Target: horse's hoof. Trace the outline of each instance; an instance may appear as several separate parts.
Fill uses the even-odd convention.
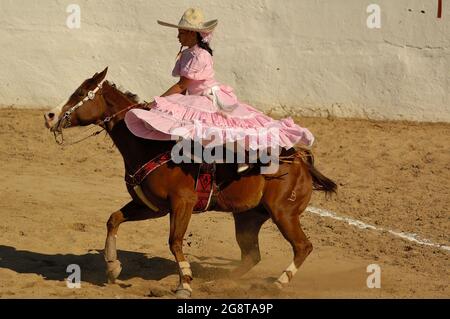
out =
[[[116,281],[121,272],[122,268],[121,264],[119,260],[114,260],[116,261],[108,262],[107,263],[107,268],[106,273],[108,281],[108,283],[110,283],[114,284]]]
[[[182,289],[177,289],[175,293],[177,299],[188,299],[190,298],[192,293],[191,292],[190,290],[181,288]]]

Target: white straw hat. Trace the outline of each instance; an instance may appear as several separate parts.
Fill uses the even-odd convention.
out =
[[[192,31],[203,32],[205,33],[212,32],[218,23],[218,19],[204,22],[204,15],[202,10],[197,8],[188,8],[184,13],[181,19],[178,24],[174,24],[165,22],[159,20],[157,21],[159,25],[170,27]]]

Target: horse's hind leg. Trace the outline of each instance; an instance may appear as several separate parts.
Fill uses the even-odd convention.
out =
[[[312,244],[305,235],[301,227],[299,220],[299,212],[283,212],[279,211],[275,212],[272,211],[272,218],[275,223],[285,238],[292,246],[294,254],[294,260],[276,281],[275,284],[281,288],[283,284],[286,284],[290,282],[295,274],[306,258],[311,252],[313,248]]]
[[[306,258],[311,252],[313,248],[312,244],[305,235],[300,224],[299,217],[309,203],[312,193],[312,184],[311,177],[306,166],[302,161],[297,164],[290,164],[282,165],[280,171],[288,173],[284,180],[276,179],[267,182],[263,198],[264,207],[268,210],[274,222],[286,240],[291,244],[294,253],[294,257],[293,261],[277,280],[275,283],[279,287],[290,282],[295,274]]]
[[[236,239],[241,251],[241,264],[230,273],[233,278],[238,278],[245,274],[261,260],[258,238],[259,232],[265,221],[271,217],[264,207],[260,206],[249,211],[233,214],[235,225]]]
[[[118,229],[121,223],[128,221],[132,221],[145,220],[151,218],[158,217],[156,213],[150,211],[147,207],[136,204],[134,201],[131,201],[120,210],[112,213],[107,223],[107,238],[106,238],[104,255],[107,267],[106,274],[109,283],[114,283],[118,277],[122,269],[120,261],[117,259],[116,242]]]

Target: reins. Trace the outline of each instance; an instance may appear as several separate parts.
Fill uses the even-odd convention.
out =
[[[104,128],[102,129],[97,131],[91,134],[73,142],[65,143],[65,140],[62,131],[55,131],[54,134],[55,140],[57,144],[62,145],[69,146],[77,144],[89,138],[97,135],[104,131],[105,130]]]
[[[284,163],[294,164],[298,162],[294,161],[297,159],[303,160],[301,161],[309,163],[308,157],[312,160],[314,159],[314,158],[310,150],[305,148],[299,147],[296,149],[295,153],[291,154],[292,155],[279,156],[279,162]]]

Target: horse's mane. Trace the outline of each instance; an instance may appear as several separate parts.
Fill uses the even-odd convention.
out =
[[[130,91],[125,89],[119,85],[117,85],[114,83],[110,81],[106,81],[110,86],[118,90],[133,102],[136,103],[140,103],[144,102],[137,94],[133,93]]]

